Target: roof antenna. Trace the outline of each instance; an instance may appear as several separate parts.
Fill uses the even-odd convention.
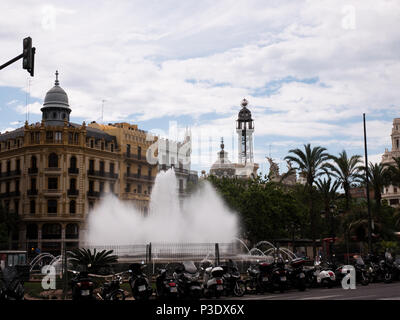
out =
[[[59,84],[58,76],[59,74],[57,69],[55,74],[56,76],[55,85],[58,86]]]

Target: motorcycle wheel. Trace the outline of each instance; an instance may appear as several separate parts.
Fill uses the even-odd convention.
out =
[[[306,285],[305,281],[300,281],[298,285],[298,290],[301,291],[305,291],[306,289]]]
[[[119,290],[115,292],[111,295],[110,300],[125,300],[125,295],[123,291],[121,290]]]
[[[325,286],[330,289],[331,288],[333,287],[333,284],[331,280],[329,279],[324,279],[322,282],[323,286]]]
[[[384,278],[384,282],[387,283],[391,283],[392,281],[392,274],[388,272],[389,273],[385,273]]]
[[[250,280],[246,280],[245,283],[245,293],[248,294],[256,293],[255,290],[256,292],[254,285],[254,283]]]
[[[240,280],[236,282],[234,287],[233,292],[236,297],[242,297],[245,293],[246,289],[245,284],[243,281]]]
[[[369,278],[366,276],[365,275],[363,272],[361,275],[361,283],[363,286],[367,286],[369,283]]]

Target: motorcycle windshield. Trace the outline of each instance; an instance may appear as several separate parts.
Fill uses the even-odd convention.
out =
[[[197,272],[197,268],[194,263],[193,261],[187,261],[183,262],[183,265],[186,272],[189,273],[193,274]]]

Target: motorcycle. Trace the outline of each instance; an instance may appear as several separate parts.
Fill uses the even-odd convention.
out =
[[[273,292],[272,279],[272,272],[275,265],[274,258],[271,256],[267,256],[264,262],[260,262],[256,265],[251,265],[247,270],[249,278],[248,278],[245,283],[246,293],[260,293],[262,294],[267,291]]]
[[[242,279],[241,281],[241,276],[238,268],[236,262],[232,261],[234,260],[229,260],[227,264],[220,266],[223,268],[224,272],[223,277],[225,293],[227,295],[233,295],[238,297],[242,297],[244,295],[245,291],[245,284]]]
[[[210,266],[204,270],[203,283],[203,292],[204,296],[209,298],[214,296],[217,298],[223,295],[224,291],[224,282],[223,280],[224,270],[222,267],[216,266],[217,267]]]
[[[276,289],[280,291],[282,293],[286,290],[288,285],[287,278],[287,272],[285,264],[285,262],[282,258],[278,258],[275,263],[274,267],[272,270],[271,288],[272,292]]]
[[[383,281],[386,283],[391,283],[393,280],[397,270],[394,264],[394,261],[393,257],[390,252],[386,251],[384,255],[384,260],[383,258],[380,262],[380,266],[383,274]]]
[[[291,286],[299,290],[300,291],[304,291],[306,288],[306,284],[305,273],[303,269],[304,264],[305,260],[301,258],[294,258],[290,263],[290,268],[288,272],[288,276]]]
[[[156,294],[159,299],[177,299],[178,297],[178,286],[174,278],[172,277],[167,277],[168,273],[167,274],[167,269],[159,269],[158,276],[157,274],[156,281]]]
[[[23,300],[25,293],[23,283],[16,268],[14,267],[5,267],[3,271],[2,270],[3,276],[0,285],[0,300]]]
[[[78,301],[79,300],[92,300],[94,299],[93,294],[94,285],[92,279],[89,277],[88,272],[84,271],[80,272],[76,271],[72,271],[73,275],[73,276],[70,283],[72,288],[72,300]]]
[[[118,275],[117,275],[109,282],[104,283],[100,293],[96,295],[102,300],[125,300],[125,296],[124,292],[125,291],[120,288],[120,284],[122,284],[122,277]]]
[[[329,288],[332,288],[336,281],[336,276],[334,272],[327,266],[322,266],[320,260],[314,262],[314,267],[310,268],[305,272],[306,280],[306,286],[311,287],[317,287],[321,286]]]
[[[174,278],[178,286],[178,293],[180,297],[186,297],[194,299],[198,299],[202,296],[202,291],[201,286],[199,280],[199,274],[198,270],[193,261],[185,261],[177,266],[173,275]]]
[[[355,261],[354,268],[355,266],[356,276],[356,282],[358,282],[362,284],[364,286],[368,285],[370,281],[367,268],[362,257],[357,255],[358,256],[354,256]]]
[[[152,289],[149,282],[148,277],[144,274],[143,270],[146,266],[143,264],[138,263],[134,263],[129,266],[129,271],[130,276],[128,281],[131,289],[132,295],[135,300],[147,300],[151,297],[152,293]]]

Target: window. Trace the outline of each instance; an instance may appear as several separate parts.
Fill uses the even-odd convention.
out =
[[[41,143],[40,142],[40,132],[36,132],[35,135],[35,139],[37,144]]]
[[[394,187],[394,193],[397,193],[397,189],[398,188]]]
[[[105,165],[104,161],[100,161],[100,172],[103,173],[104,173],[105,169]]]
[[[33,143],[35,142],[35,137],[34,132],[31,132],[30,135],[30,142]]]
[[[35,200],[31,200],[30,203],[30,214],[35,214],[36,210],[36,205]]]
[[[151,194],[152,187],[150,186],[148,186],[148,194]]]
[[[48,213],[51,214],[57,214],[57,200],[52,199],[47,201]]]
[[[111,144],[111,152],[114,152],[114,144]]]
[[[109,187],[110,185],[110,190],[113,194],[114,193],[115,185],[114,183],[110,183]]]
[[[70,168],[71,168],[75,169],[77,166],[77,160],[75,156],[72,156],[70,159]]]
[[[70,181],[70,190],[76,190],[76,180],[75,178],[71,178]]]
[[[181,178],[179,181],[179,191],[182,192],[183,190],[183,185],[184,187],[183,181]]]
[[[80,134],[76,133],[74,135],[74,142],[75,144],[79,144],[79,135]]]
[[[127,144],[127,157],[131,156],[130,155],[131,148],[130,144]]]
[[[17,159],[16,162],[16,170],[19,171],[20,171],[20,159]]]
[[[148,177],[152,177],[151,176],[152,171],[150,167],[148,170]]]
[[[94,205],[94,202],[93,201],[89,201],[89,209],[93,209]]]
[[[6,193],[10,193],[10,183],[8,180],[6,183]]]
[[[52,152],[49,156],[48,161],[48,167],[57,168],[58,166],[58,158],[57,154],[53,153]]]
[[[140,161],[141,157],[141,146],[138,146],[138,158]]]
[[[127,176],[130,176],[130,166],[127,166]]]
[[[101,142],[101,150],[104,150],[104,142]]]
[[[94,143],[92,138],[90,141],[90,148],[94,148]]]
[[[89,161],[89,171],[94,171],[94,160],[92,159],[90,160]]]
[[[54,112],[53,112],[52,116],[53,114],[53,119],[56,119],[57,118],[57,114],[58,113]]]
[[[141,194],[142,192],[142,185],[139,184],[138,187],[138,193]]]
[[[95,181],[91,180],[89,182],[89,192],[94,192],[94,182]]]
[[[70,214],[75,214],[76,212],[76,202],[75,200],[71,200],[70,203],[70,205],[69,210]]]
[[[9,159],[7,162],[7,172],[9,173],[11,170],[11,162]]]
[[[139,164],[138,169],[138,177],[142,176],[141,175],[141,167]]]
[[[31,159],[31,167],[32,169],[36,169],[37,167],[37,160],[36,156],[32,156]]]
[[[62,143],[62,132],[56,132],[55,135],[55,141],[60,143],[61,141]]]
[[[110,163],[110,173],[114,174],[114,166],[115,168],[114,164],[115,163]]]
[[[47,131],[46,134],[46,141],[49,142],[53,142],[53,132],[51,131]]]
[[[20,182],[21,181],[17,180],[15,182],[15,191],[18,192],[20,191]]]
[[[36,178],[32,178],[31,181],[31,190],[36,190]]]
[[[53,190],[59,189],[58,188],[58,178],[48,178],[48,189]]]
[[[125,192],[129,193],[131,188],[131,187],[130,183],[127,183],[126,186]]]
[[[17,215],[19,212],[19,201],[18,200],[14,200],[14,211]]]
[[[100,182],[100,190],[99,188],[100,193],[104,192],[104,182]]]

